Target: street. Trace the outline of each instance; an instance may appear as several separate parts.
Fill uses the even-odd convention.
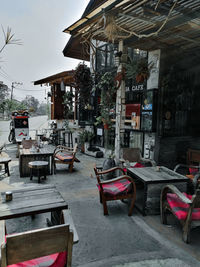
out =
[[[33,138],[35,135],[36,130],[40,129],[40,127],[46,123],[48,119],[48,116],[44,115],[46,116],[42,116],[30,117],[29,120],[29,135]],[[10,130],[10,120],[8,121],[0,121],[0,144],[7,143],[9,143],[8,138],[8,137]]]

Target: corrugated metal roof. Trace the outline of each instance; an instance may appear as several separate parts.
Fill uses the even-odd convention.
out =
[[[71,71],[66,71],[49,76],[36,81],[34,81],[34,85],[40,85],[48,83],[46,84],[54,84],[59,83],[59,84],[63,81],[66,86],[73,86],[74,84],[74,80],[73,76],[74,74],[74,70],[69,70]]]
[[[66,31],[70,32],[73,36],[78,36],[89,40],[91,38],[104,41],[111,41],[108,35],[107,26],[114,26],[110,34],[117,43],[120,39],[124,39],[125,44],[145,50],[149,50],[168,47],[170,46],[177,47],[181,47],[181,49],[195,49],[200,50],[200,0],[126,0],[122,1],[114,0],[108,0],[88,14],[86,17],[82,17],[85,21],[81,20],[67,28]],[[115,23],[113,25],[108,23],[110,18],[113,18]],[[101,10],[103,6],[105,9]]]

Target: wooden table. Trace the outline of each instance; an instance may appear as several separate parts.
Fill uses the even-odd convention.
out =
[[[32,161],[46,161],[50,164],[47,167],[46,173],[48,174],[52,174],[53,172],[53,155],[55,147],[48,145],[47,145],[42,148],[41,147],[39,152],[38,152],[32,148],[30,149],[26,149],[20,148],[19,153],[19,167],[20,177],[26,177],[30,176],[30,170],[28,166],[28,163]]]
[[[41,213],[50,212],[60,212],[64,209],[68,208],[67,204],[55,186],[48,185],[46,186],[35,186],[25,187],[21,189],[12,190],[12,200],[7,202],[5,200],[5,192],[2,192],[0,196],[0,220],[3,220],[15,218],[23,216],[33,215]]]
[[[143,215],[152,214],[160,214],[160,195],[162,187],[168,184],[173,184],[178,187],[182,191],[187,191],[187,186],[189,182],[188,178],[171,170],[167,168],[162,166],[163,167],[155,167],[133,168],[127,168],[127,174],[132,177],[133,177],[136,184],[136,200],[135,205],[138,210],[142,212]]]

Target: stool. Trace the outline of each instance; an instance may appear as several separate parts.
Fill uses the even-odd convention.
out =
[[[10,158],[6,158],[2,157],[1,159],[0,157],[0,164],[4,164],[5,174],[6,174],[7,172],[8,176],[10,176],[8,163],[12,160]]]
[[[30,180],[32,180],[33,175],[33,171],[34,169],[37,170],[38,179],[38,183],[40,183],[40,180],[41,176],[45,176],[44,177],[45,181],[46,179],[46,167],[47,167],[49,163],[46,161],[31,161],[33,162],[29,162],[28,165],[30,169]],[[43,171],[43,175],[42,174]]]
[[[64,132],[63,133],[64,145],[67,145],[69,147],[73,147],[73,141],[72,132],[70,131],[66,131]],[[66,139],[67,139],[65,143],[65,134],[66,136],[67,134],[67,138]]]

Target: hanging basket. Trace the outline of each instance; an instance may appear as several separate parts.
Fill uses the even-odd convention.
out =
[[[104,129],[108,130],[109,128],[109,124],[104,124]]]

